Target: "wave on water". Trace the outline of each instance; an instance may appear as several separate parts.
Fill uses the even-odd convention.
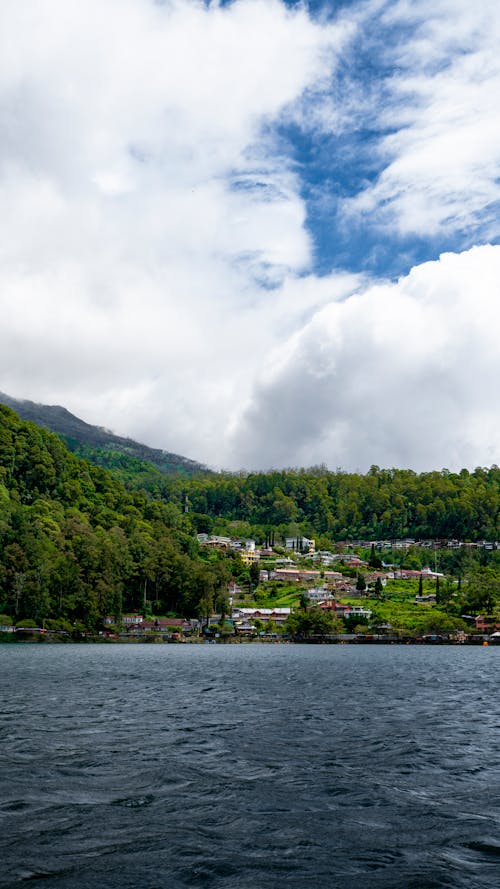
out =
[[[56,889],[214,887],[218,889],[337,889],[431,889],[435,887],[497,889],[500,846],[498,835],[500,812],[497,683],[500,649],[338,646],[49,646],[0,646],[2,682],[0,786],[0,887],[11,888],[28,882]]]

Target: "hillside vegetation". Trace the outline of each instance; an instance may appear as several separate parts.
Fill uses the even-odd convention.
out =
[[[156,499],[175,504],[184,511],[187,502],[194,526],[203,531],[222,530],[230,522],[241,526],[240,532],[263,538],[271,528],[281,536],[303,534],[328,541],[361,538],[365,540],[408,537],[419,539],[495,540],[500,538],[500,469],[496,466],[451,472],[446,469],[418,474],[408,469],[384,469],[374,466],[365,474],[330,471],[323,467],[247,473],[215,473],[184,457],[148,447],[86,423],[68,412],[65,408],[40,405],[27,401],[18,401],[0,393],[0,399],[21,416],[57,433],[73,453],[108,470],[130,490],[146,490]]]
[[[73,455],[56,435],[22,420],[6,406],[0,405],[0,611],[17,620],[28,618],[40,622],[49,617],[93,627],[107,614],[118,614],[127,609],[143,608],[145,603],[154,603],[159,613],[170,612],[190,616],[213,607],[219,594],[226,589],[228,570],[222,557],[214,553],[207,559],[201,556],[189,522],[176,505],[153,501],[146,492],[130,492],[108,472]]]
[[[195,535],[200,532],[255,539],[258,545],[273,544],[278,551],[269,558],[271,568],[286,537],[314,537],[317,549],[344,548],[348,539],[376,540],[405,537],[473,541],[499,539],[500,469],[416,474],[408,470],[384,470],[373,467],[367,475],[330,472],[323,468],[240,474],[165,475],[149,462],[111,451],[106,452],[107,470],[73,454],[58,435],[20,418],[6,406],[0,405],[0,613],[17,622],[27,619],[40,623],[51,620],[70,627],[99,628],[104,617],[133,610],[187,617],[206,616],[214,610],[226,612],[229,579],[235,579],[248,593],[249,601],[277,603],[286,591],[259,583],[259,565],[246,566],[236,551],[200,547]],[[492,546],[443,548],[434,557],[450,579],[440,592],[440,605],[457,620],[462,613],[496,612],[500,600],[499,571],[500,552]],[[405,547],[404,556],[397,550],[376,549],[387,560],[419,570],[430,560],[428,549]],[[404,602],[393,601],[389,586],[375,609],[378,619],[397,625]],[[301,590],[288,590],[287,604],[296,604]],[[364,559],[374,558],[358,544],[358,550]]]
[[[103,428],[89,424],[72,414],[65,407],[43,405],[31,401],[14,399],[4,393],[0,393],[0,403],[5,404],[17,413],[22,419],[30,421],[59,435],[71,451],[99,465],[123,471],[126,477],[135,478],[142,472],[149,477],[151,484],[155,477],[163,474],[174,473],[188,476],[192,474],[205,471],[205,467],[195,461],[173,453],[158,449],[152,448],[128,438],[118,436]]]
[[[227,474],[195,477],[187,482],[174,478],[161,480],[161,495],[180,504],[187,492],[191,511],[199,516],[200,530],[211,530],[221,518],[233,522],[245,523],[263,536],[266,529],[274,528],[282,535],[304,534],[324,541],[362,538],[366,540],[410,537],[416,539],[496,540],[500,538],[500,469],[495,465],[489,469],[480,468],[453,473],[447,470],[418,474],[410,470],[386,470],[374,467],[365,475],[322,469],[276,471],[235,475]],[[204,516],[210,517],[211,529],[207,528]]]

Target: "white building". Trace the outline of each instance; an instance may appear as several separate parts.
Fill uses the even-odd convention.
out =
[[[303,536],[295,537],[286,538],[285,543],[286,550],[306,551],[309,553],[314,553],[315,549],[315,539],[309,539]]]
[[[283,626],[292,612],[292,608],[241,608],[237,607],[232,609],[232,619],[236,621],[240,620],[251,623],[257,620],[267,623],[272,620],[278,626]]]
[[[314,587],[307,590],[306,594],[310,601],[315,602],[323,602],[330,601],[334,600],[335,596],[333,592],[324,586],[322,587]]]

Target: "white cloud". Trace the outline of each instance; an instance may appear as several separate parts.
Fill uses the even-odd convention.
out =
[[[397,283],[382,283],[365,288],[340,301],[336,299],[319,310],[306,326],[277,349],[263,370],[252,397],[235,424],[234,453],[241,455],[243,465],[262,467],[321,463],[366,471],[372,463],[387,466],[409,466],[420,470],[445,467],[452,469],[497,461],[500,426],[496,400],[500,369],[497,332],[500,325],[498,282],[500,278],[500,247],[478,247],[461,254],[445,254],[437,261],[419,265]]]
[[[12,395],[65,404],[85,417],[164,446],[214,460],[219,452],[221,431],[233,406],[242,396],[272,339],[273,290],[310,264],[311,252],[299,182],[267,126],[330,70],[348,33],[342,25],[314,23],[304,9],[290,10],[277,0],[241,0],[225,7],[191,0],[175,0],[161,5],[145,0],[4,0],[0,33],[0,122],[4,136],[0,149],[0,194],[3,221],[0,245],[0,387]],[[318,304],[318,295],[307,294],[310,308]],[[307,309],[302,299],[297,312],[301,318]]]
[[[500,6],[490,0],[472,5],[464,0],[424,0],[418,3],[398,0],[375,23],[382,32],[387,28],[395,29],[386,49],[386,59],[393,71],[378,84],[379,106],[376,117],[376,126],[389,134],[381,137],[378,148],[382,170],[376,181],[343,205],[346,214],[366,216],[404,235],[412,234],[427,237],[442,233],[460,232],[463,244],[469,246],[479,234],[485,240],[500,236],[496,203],[500,198],[500,123],[497,98],[500,92]]]
[[[416,268],[398,284],[376,284],[341,269],[322,279],[313,275],[315,247],[307,230],[300,171],[276,135],[276,122],[295,122],[315,133],[329,129],[347,135],[366,121],[390,135],[379,141],[380,178],[343,209],[406,234],[463,228],[468,245],[475,229],[495,237],[496,216],[487,210],[498,197],[498,11],[487,1],[470,14],[463,0],[453,6],[454,38],[447,22],[452,0],[352,4],[336,22],[313,20],[303,6],[291,10],[278,0],[240,0],[225,6],[188,0],[159,3],[139,0],[4,0],[0,14],[0,198],[2,205],[0,248],[0,389],[14,396],[63,404],[89,421],[207,462],[228,466],[327,462],[364,468],[370,462],[427,465],[491,462],[498,425],[488,400],[499,371],[492,342],[496,310],[497,248],[484,248]],[[410,21],[413,27],[386,56],[399,71],[371,85],[368,98],[358,94],[366,72],[334,80],[335,65],[360,33],[396,33]],[[383,95],[391,99],[383,109],[373,100]]]

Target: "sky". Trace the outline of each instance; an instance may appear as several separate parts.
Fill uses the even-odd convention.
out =
[[[334,0],[294,3],[281,0],[235,0],[229,3],[171,0],[2,0],[0,11],[0,390],[14,397],[67,407],[86,421],[220,469],[247,470],[321,465],[364,473],[371,466],[455,470],[499,463],[500,415],[497,406],[500,377],[500,4],[493,0]]]

